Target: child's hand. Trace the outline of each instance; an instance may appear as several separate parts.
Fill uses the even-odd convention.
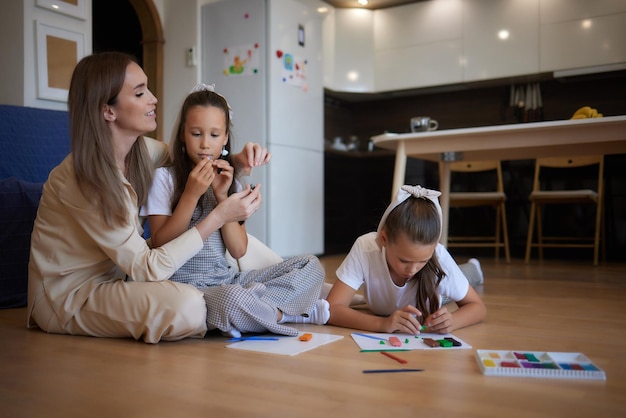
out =
[[[188,194],[197,200],[205,193],[213,181],[216,174],[210,159],[206,158],[199,162],[191,171],[186,182],[184,193]]]
[[[384,325],[384,332],[390,333],[397,332],[408,333],[414,335],[420,334],[419,333],[421,326],[416,317],[418,317],[422,315],[418,309],[411,305],[408,305],[403,308],[396,311],[387,318]]]
[[[219,211],[223,223],[244,221],[249,218],[252,214],[258,210],[261,204],[262,200],[260,192],[260,184],[252,190],[251,186],[247,185],[241,192],[234,193],[222,202],[218,204],[214,211]]]
[[[219,159],[213,161],[213,168],[216,175],[212,183],[212,188],[218,203],[224,201],[228,196],[228,191],[232,183],[234,176],[234,168],[225,160]]]
[[[452,316],[445,306],[444,306],[426,318],[424,324],[427,328],[427,332],[435,333],[444,334],[452,332],[452,324],[453,326]]]

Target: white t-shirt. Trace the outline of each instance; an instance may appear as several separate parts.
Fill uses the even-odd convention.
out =
[[[145,204],[140,209],[140,216],[161,215],[172,216],[171,201],[174,191],[174,181],[170,169],[164,167],[160,167],[156,169],[152,185]]]
[[[152,185],[145,204],[140,209],[139,216],[144,217],[151,215],[163,215],[172,216],[171,204],[171,200],[174,193],[174,181],[171,169],[164,167],[160,167],[156,169]],[[235,190],[239,191],[243,190],[243,184],[235,177]]]
[[[376,231],[358,237],[349,253],[336,272],[338,279],[355,290],[364,285],[363,293],[371,311],[379,315],[390,315],[395,311],[407,305],[416,305],[416,296],[417,280],[411,279],[401,287],[394,284],[386,261],[385,248],[380,248],[376,242]],[[438,260],[445,274],[437,289],[440,299],[440,305],[443,296],[455,301],[463,299],[467,294],[469,287],[469,282],[452,257],[443,245],[438,244],[435,250]]]

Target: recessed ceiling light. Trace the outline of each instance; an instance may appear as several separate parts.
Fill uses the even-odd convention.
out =
[[[368,4],[368,0],[358,0],[357,3],[362,6],[364,6]]]

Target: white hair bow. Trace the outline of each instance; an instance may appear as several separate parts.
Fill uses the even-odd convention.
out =
[[[233,111],[225,96],[215,91],[215,84],[210,84],[198,83],[193,87],[189,93],[190,94],[197,92],[206,91],[210,91],[218,95],[223,98],[226,101],[229,112],[229,117],[232,124],[233,118]]]
[[[441,194],[439,191],[427,189],[419,185],[403,185],[398,192],[395,199],[386,209],[378,225],[377,233],[380,234],[381,230],[382,230],[387,218],[391,211],[411,196],[418,198],[422,198],[430,200],[433,202],[438,212],[440,221],[442,224],[442,210],[438,199]]]

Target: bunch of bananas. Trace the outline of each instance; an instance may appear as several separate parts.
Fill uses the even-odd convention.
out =
[[[571,118],[572,119],[598,118],[603,117],[603,114],[598,112],[596,108],[592,108],[589,106],[585,106],[580,108],[575,112]]]

